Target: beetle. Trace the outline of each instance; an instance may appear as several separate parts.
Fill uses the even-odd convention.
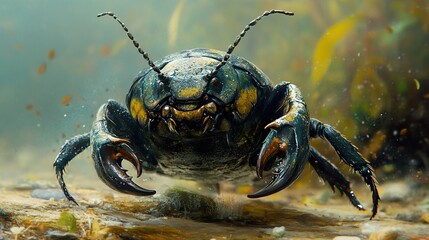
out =
[[[310,145],[309,138],[323,138],[331,144],[343,162],[359,173],[372,192],[373,205],[371,219],[377,214],[379,195],[373,169],[350,142],[331,126],[309,116],[306,104],[300,91],[294,84],[284,81],[273,87],[267,75],[246,59],[231,54],[247,31],[264,17],[274,14],[293,16],[292,12],[280,10],[266,11],[249,23],[225,52],[209,49],[193,49],[172,54],[153,63],[122,21],[112,12],[100,13],[98,17],[109,16],[115,19],[122,27],[150,67],[137,74],[126,97],[126,108],[113,99],[100,106],[90,132],[76,136],[65,142],[54,162],[57,179],[67,199],[78,204],[67,189],[63,176],[66,165],[87,147],[92,146],[92,156],[98,176],[106,185],[120,192],[140,196],[154,195],[156,191],[143,188],[136,184],[122,166],[123,159],[131,162],[137,170],[137,178],[144,170],[183,179],[189,179],[211,184],[223,181],[238,181],[255,177],[263,178],[264,171],[271,175],[271,180],[260,190],[247,196],[253,198],[264,197],[284,189],[297,179],[308,161],[322,179],[328,182],[333,190],[337,189],[348,197],[352,205],[361,210],[365,209],[351,189],[350,183],[333,164]]]

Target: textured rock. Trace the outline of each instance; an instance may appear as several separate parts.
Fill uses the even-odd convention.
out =
[[[338,236],[334,238],[332,239],[334,240],[361,240],[361,238],[354,236]]]
[[[31,194],[31,197],[36,198],[48,200],[54,199],[55,200],[59,200],[66,199],[65,195],[63,194],[62,190],[58,189],[34,189]]]
[[[274,227],[272,231],[272,235],[276,237],[280,237],[284,236],[284,235],[286,231],[284,226],[280,226],[282,227]]]
[[[403,201],[407,198],[410,197],[410,188],[406,183],[402,182],[389,182],[391,183],[386,183],[380,186],[381,192],[381,199],[385,202],[399,202]]]
[[[369,240],[395,240],[398,238],[399,234],[401,231],[402,230],[396,227],[386,227],[372,233],[369,237]]]

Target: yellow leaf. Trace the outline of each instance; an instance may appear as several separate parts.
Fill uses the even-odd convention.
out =
[[[168,27],[168,44],[171,48],[175,43],[177,38],[178,26],[179,20],[184,7],[185,1],[186,0],[180,0],[175,9],[170,19]]]
[[[358,21],[358,17],[356,15],[352,15],[336,23],[327,29],[323,36],[319,40],[313,55],[312,68],[311,79],[312,83],[318,83],[326,73],[331,63],[331,61],[335,47],[339,41],[341,41],[350,30],[354,28]]]
[[[66,211],[62,211],[64,212],[61,212],[60,217],[57,221],[57,223],[61,226],[68,228],[69,232],[73,233],[76,232],[77,228],[77,222],[76,218],[73,214]]]
[[[389,99],[388,96],[388,90],[386,84],[383,80],[378,74],[374,67],[371,67],[377,65],[375,64],[367,66],[362,66],[357,69],[350,89],[351,91],[351,97],[355,111],[361,114],[364,114],[374,119],[379,116],[382,110],[387,108],[388,101],[385,100]],[[368,63],[376,62],[375,60],[368,59]]]

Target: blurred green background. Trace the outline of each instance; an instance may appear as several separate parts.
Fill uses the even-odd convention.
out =
[[[274,83],[290,81],[301,88],[312,116],[334,126],[355,144],[377,169],[381,179],[411,173],[415,177],[425,182],[425,167],[429,166],[428,154],[429,140],[428,128],[429,92],[429,3],[423,0],[359,1],[332,0],[258,1],[241,0],[235,1],[172,1],[64,1],[15,1],[3,0],[0,6],[0,181],[5,182],[25,178],[55,179],[52,163],[60,147],[66,139],[89,130],[98,107],[110,98],[117,99],[122,103],[135,75],[147,65],[117,23],[110,18],[96,18],[98,12],[113,11],[123,21],[153,60],[181,50],[202,47],[225,51],[246,24],[265,10],[280,9],[295,12],[293,17],[275,15],[266,18],[249,31],[234,52],[254,63],[268,75]],[[96,176],[89,153],[72,162],[75,174]],[[319,141],[314,141],[322,153],[334,158],[333,150]]]

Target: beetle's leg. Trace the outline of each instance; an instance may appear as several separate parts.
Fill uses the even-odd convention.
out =
[[[90,145],[90,133],[86,133],[81,135],[76,136],[70,139],[65,142],[55,160],[53,165],[55,169],[57,178],[66,198],[71,201],[78,205],[75,199],[71,195],[68,191],[65,182],[63,178],[64,170],[67,165],[74,157],[80,153]]]
[[[316,119],[310,119],[310,136],[324,138],[333,146],[341,160],[350,166],[362,176],[365,182],[370,188],[372,192],[372,196],[373,206],[371,219],[376,215],[378,207],[378,202],[380,198],[376,187],[377,183],[372,168],[369,164],[360,154],[357,150],[355,146],[352,144],[337,131],[331,126],[323,123]]]
[[[335,186],[339,190],[341,194],[345,193],[348,198],[353,205],[360,210],[364,210],[363,206],[358,200],[353,192],[350,187],[350,183],[338,169],[327,159],[316,150],[312,147],[310,147],[310,155],[308,159],[313,168],[317,173],[320,177],[329,183],[333,191],[335,191]]]
[[[136,136],[138,128],[125,108],[116,101],[110,99],[107,103],[100,107],[91,132],[92,156],[94,160],[97,173],[101,180],[110,187],[120,192],[142,196],[155,194],[155,191],[142,188],[133,182],[131,177],[126,174],[127,170],[122,167],[122,161],[127,160],[133,164],[137,171],[137,177],[141,176],[142,170],[143,160],[147,160],[147,156],[141,151],[145,149],[135,146]]]
[[[277,192],[285,188],[298,178],[304,167],[307,161],[309,152],[309,118],[306,106],[299,89],[293,84],[283,82],[275,87],[268,108],[269,113],[265,113],[272,116],[280,111],[281,116],[268,124],[265,128],[271,129],[264,141],[257,161],[256,168],[258,177],[262,178],[262,173],[266,166],[272,166],[273,162],[277,160],[277,166],[274,166],[274,174],[270,183],[262,189],[253,194],[247,196],[251,198],[256,198],[266,196]]]

